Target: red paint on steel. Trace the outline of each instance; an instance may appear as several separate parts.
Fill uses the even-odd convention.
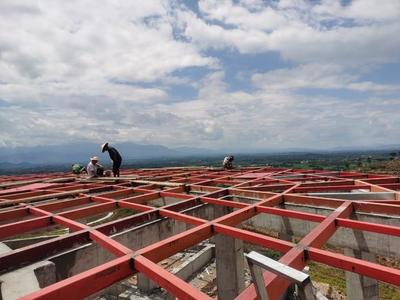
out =
[[[136,259],[135,264],[138,269],[181,299],[210,299],[208,297],[157,265],[159,261],[208,239],[214,234],[223,234],[284,253],[280,261],[295,268],[301,269],[309,259],[354,272],[399,286],[399,270],[318,249],[334,234],[337,227],[341,227],[395,236],[400,236],[400,231],[398,227],[348,219],[353,207],[355,212],[379,214],[387,217],[400,216],[400,206],[396,200],[370,201],[352,201],[298,195],[294,193],[362,189],[393,192],[396,199],[400,199],[399,187],[400,179],[389,175],[366,174],[351,172],[334,172],[328,171],[254,167],[225,171],[218,171],[201,168],[175,168],[147,169],[131,171],[125,170],[121,173],[127,176],[134,175],[138,180],[178,182],[186,185],[169,188],[161,183],[132,187],[135,183],[121,176],[115,183],[99,180],[94,183],[81,182],[79,177],[69,177],[66,181],[44,186],[37,182],[67,176],[63,173],[38,175],[0,177],[3,189],[0,193],[6,198],[19,200],[2,202],[3,206],[19,203],[0,212],[0,239],[56,224],[69,228],[71,232],[62,236],[11,251],[0,256],[0,272],[3,273],[92,241],[119,258],[57,283],[25,297],[28,299],[82,299],[134,273],[132,266],[132,257]],[[235,227],[258,214],[269,214],[319,223],[296,245],[292,243]],[[188,224],[185,231],[140,249],[134,252],[108,235],[149,222],[161,222],[166,217]],[[80,223],[79,219],[115,210],[119,208],[128,208],[140,213],[93,227]],[[203,207],[208,204],[227,207],[227,214],[216,219],[206,220],[185,214],[185,210],[197,207]],[[264,279],[271,298],[278,298],[289,283],[275,275],[265,272]],[[151,207],[148,202],[163,197],[171,197],[180,201],[158,208]],[[319,208],[331,212],[328,217],[294,210],[301,206]],[[255,291],[252,284],[237,299],[255,299]],[[53,194],[60,197],[68,196],[63,191],[80,194],[76,199],[51,198]],[[26,204],[22,200],[34,201],[34,195],[45,202]],[[251,199],[252,204],[235,201],[242,197]],[[102,193],[95,197],[91,193]],[[39,195],[51,195],[46,198]],[[228,185],[221,188],[219,184]]]
[[[43,299],[50,300],[52,299],[57,300],[64,300],[82,299],[115,283],[134,273],[131,268],[131,256],[123,256],[112,261],[91,269],[82,273],[58,282],[21,298],[21,300]]]
[[[213,299],[201,292],[192,286],[181,279],[170,273],[158,265],[149,260],[142,256],[136,256],[134,259],[134,263],[135,269],[142,273],[146,275],[179,299],[188,300],[210,300]]]

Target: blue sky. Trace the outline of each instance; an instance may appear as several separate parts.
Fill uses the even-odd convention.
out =
[[[30,146],[48,144],[66,144],[79,141],[156,144],[172,147],[187,146],[217,149],[238,149],[329,148],[353,146],[373,146],[400,143],[400,36],[400,2],[396,0],[313,1],[293,0],[270,1],[252,0],[228,0],[180,1],[174,0],[120,1],[58,1],[43,0],[35,1],[5,0],[0,2],[0,147]]]

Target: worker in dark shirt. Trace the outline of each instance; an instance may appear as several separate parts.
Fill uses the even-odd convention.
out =
[[[119,177],[120,175],[120,169],[119,171],[122,162],[122,158],[118,151],[113,147],[109,146],[108,143],[106,143],[102,145],[101,148],[102,153],[105,153],[103,152],[108,151],[110,157],[113,162],[113,166],[112,169],[114,177]]]

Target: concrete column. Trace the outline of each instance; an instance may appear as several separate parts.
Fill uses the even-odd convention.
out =
[[[156,285],[156,284],[145,275],[142,273],[138,273],[137,276],[137,285],[140,290],[144,292],[149,292],[153,289],[159,286]]]
[[[243,245],[243,241],[219,234],[215,236],[216,256],[217,280],[218,300],[233,300],[244,288],[244,264]]]
[[[292,242],[292,239],[293,233],[289,218],[287,217],[282,217],[282,228],[280,232],[278,233],[279,239],[287,241]]]
[[[346,278],[347,296],[348,300],[379,300],[379,286],[377,280],[350,272],[346,272]],[[368,252],[360,251],[353,250],[345,247],[344,252],[345,255],[361,259],[372,262],[376,261],[375,255]]]

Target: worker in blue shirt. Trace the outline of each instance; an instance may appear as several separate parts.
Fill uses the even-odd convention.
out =
[[[106,143],[102,145],[101,148],[102,153],[105,153],[103,152],[108,151],[110,157],[113,162],[112,172],[113,172],[114,177],[119,177],[120,175],[120,169],[119,171],[122,162],[122,158],[120,154],[115,148],[108,145],[108,143]]]

